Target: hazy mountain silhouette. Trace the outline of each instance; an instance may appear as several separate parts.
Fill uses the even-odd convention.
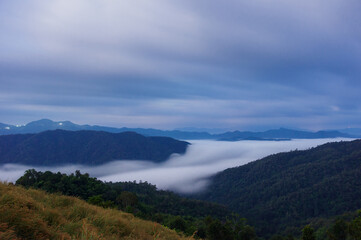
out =
[[[43,131],[60,129],[63,130],[73,131],[86,130],[103,131],[113,133],[117,133],[131,131],[147,136],[161,136],[170,137],[178,139],[189,139],[187,140],[195,139],[209,139],[227,141],[252,140],[285,140],[294,138],[305,139],[327,138],[346,137],[352,137],[359,136],[356,134],[350,134],[337,131],[322,131],[314,132],[294,130],[282,128],[260,132],[240,131],[227,132],[219,134],[211,134],[207,132],[171,130],[163,130],[148,128],[126,128],[128,127],[117,128],[101,126],[81,125],[75,124],[69,121],[61,121],[57,122],[47,119],[41,119],[43,120],[34,121],[22,126],[17,126],[0,123],[0,135],[34,133],[38,133]]]
[[[221,134],[217,134],[216,137],[219,140],[227,141],[250,140],[254,139],[255,140],[274,140],[285,139],[283,140],[292,139],[310,139],[327,138],[346,137],[351,137],[351,135],[337,131],[332,130],[330,131],[324,131],[312,132],[306,131],[294,130],[283,128],[278,128],[280,129],[275,129],[262,132],[254,132],[246,131],[242,132],[240,131],[228,132]]]
[[[162,136],[175,138],[180,139],[211,139],[212,135],[208,133],[204,132],[189,132],[174,130],[170,131],[164,130],[160,130],[148,128],[128,128],[124,127],[120,128],[107,127],[94,125],[95,126],[87,125],[81,125],[75,124],[69,121],[61,121],[55,122],[51,120],[47,119],[43,119],[31,122],[25,125],[19,126],[11,125],[0,123],[0,135],[16,134],[33,133],[38,133],[43,131],[60,129],[62,130],[75,131],[84,130],[103,131],[113,133],[129,132],[129,131],[138,133],[145,136]]]

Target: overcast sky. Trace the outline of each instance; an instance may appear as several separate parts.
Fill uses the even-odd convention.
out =
[[[165,129],[184,127],[199,127],[250,130],[280,127],[289,127],[313,130],[350,127],[361,127],[361,0],[233,0],[224,1],[202,0],[174,0],[170,1],[154,0],[76,0],[1,0],[0,8],[0,123],[21,124],[42,118],[49,118],[53,120],[68,120],[81,124],[95,124],[120,127],[149,127]]]

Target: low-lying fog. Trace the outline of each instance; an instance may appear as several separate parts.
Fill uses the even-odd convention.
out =
[[[40,171],[44,171],[49,170],[54,172],[71,173],[78,169],[83,173],[87,172],[92,176],[105,181],[147,181],[155,185],[160,189],[164,189],[171,190],[182,193],[190,193],[202,190],[206,187],[208,183],[207,178],[212,175],[227,168],[239,166],[266,156],[271,154],[298,149],[301,150],[316,146],[327,142],[336,141],[348,141],[352,139],[298,139],[289,141],[243,141],[233,142],[211,141],[206,140],[190,141],[192,145],[189,146],[185,155],[173,155],[166,162],[160,163],[154,163],[146,161],[139,161],[129,160],[115,161],[99,166],[93,167],[77,165],[73,165],[58,167],[37,167],[12,164],[6,164],[0,167],[0,180],[12,182],[17,180],[28,168],[34,168]]]

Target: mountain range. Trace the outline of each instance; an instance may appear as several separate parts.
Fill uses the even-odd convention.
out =
[[[335,130],[331,130],[314,132],[288,129],[284,128],[270,130],[261,132],[241,131],[236,131],[214,134],[206,132],[171,130],[163,130],[147,128],[126,128],[128,127],[117,128],[93,125],[81,125],[75,124],[69,121],[59,121],[57,122],[47,119],[40,120],[31,122],[25,125],[12,125],[0,123],[0,135],[32,133],[38,133],[43,131],[61,129],[61,130],[76,131],[82,130],[103,131],[113,133],[118,133],[131,131],[146,136],[162,136],[185,140],[208,139],[226,141],[253,140],[284,140],[296,138],[301,139],[330,138],[335,138],[339,137],[350,138],[361,136],[361,130],[353,129],[344,129],[343,132]]]
[[[146,160],[156,162],[162,162],[169,158],[170,155],[175,153],[184,154],[189,143],[177,140],[167,137],[146,137],[133,132],[113,133],[98,131],[89,131],[87,130],[77,131],[53,130],[34,134],[16,134],[0,136],[0,164],[11,163],[28,164],[32,166],[48,166],[53,165],[76,164],[96,165],[105,163],[114,160],[120,160],[124,159],[131,160]]]
[[[325,219],[331,219],[361,209],[361,139],[352,141],[328,143],[308,150],[298,150],[275,154],[238,167],[227,169],[209,178],[209,185],[204,191],[190,196],[194,199],[209,201],[224,205],[232,211],[247,219],[250,225],[255,226],[257,234],[265,238],[271,238],[274,234],[291,235],[297,236],[303,226]],[[47,119],[30,123],[25,126],[0,125],[4,130],[15,131],[20,132],[0,136],[0,164],[11,163],[48,166],[55,165],[75,164],[98,165],[114,160],[126,159],[131,160],[147,160],[155,162],[162,162],[169,158],[173,153],[183,154],[190,143],[163,136],[144,136],[135,132],[125,132],[113,133],[105,130],[121,131],[119,129],[85,125],[77,125],[70,122],[54,122]],[[231,141],[246,139],[266,140],[264,139],[283,140],[290,138],[331,138],[340,134],[344,137],[349,136],[336,131],[307,132],[280,128],[263,132],[242,132],[238,131],[221,134],[209,134],[213,139]],[[135,183],[124,184],[118,183],[113,187],[136,193],[146,203],[163,208],[171,201],[168,197],[152,202],[154,197],[149,198],[153,186],[142,186],[138,189]],[[179,211],[171,214],[188,215],[185,211],[203,213],[194,201],[188,208],[182,206]],[[51,185],[40,181],[39,185],[46,187],[52,186],[54,178],[50,176]],[[150,129],[139,129],[157,131],[162,134],[173,132]],[[160,210],[157,210],[151,218],[158,219]],[[221,208],[215,207],[217,216]],[[37,133],[24,133],[27,131],[37,131]],[[61,174],[57,173],[60,179],[64,178]],[[139,209],[145,208],[140,204]],[[56,130],[47,130],[49,127]],[[170,213],[162,211],[165,215]],[[65,130],[57,128],[69,128]],[[90,129],[84,130],[85,126]]]

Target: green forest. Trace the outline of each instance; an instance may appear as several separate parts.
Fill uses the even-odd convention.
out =
[[[300,226],[304,226],[321,218],[333,218],[346,213],[353,212],[361,208],[361,139],[349,142],[341,142],[329,143],[307,150],[275,154],[239,167],[228,169],[212,177],[212,183],[204,193],[194,197],[205,200],[224,204],[234,211],[247,218],[251,224],[255,226],[258,234],[269,237],[277,233],[297,235]]]
[[[270,234],[263,234],[257,229],[263,229],[264,225],[250,225],[248,220],[241,215],[229,211],[226,207],[213,203],[181,197],[174,193],[167,191],[157,190],[155,186],[145,182],[138,183],[132,182],[120,182],[114,183],[101,181],[91,177],[87,173],[83,174],[78,171],[70,175],[48,172],[41,172],[31,169],[26,171],[24,175],[16,181],[16,185],[43,190],[47,192],[77,197],[85,200],[90,204],[105,208],[116,209],[129,213],[146,220],[151,220],[185,235],[199,239],[217,240],[221,239],[230,240],[253,240],[260,239],[283,240],[299,239],[322,240],[344,239],[357,240],[361,239],[361,211],[352,211],[328,218],[320,217],[309,219],[306,224],[296,226],[291,221],[288,227],[293,229],[292,233],[281,231]],[[272,221],[267,224],[275,226]]]
[[[242,218],[235,214],[232,214],[228,209],[221,205],[198,200],[184,198],[168,191],[158,191],[155,186],[145,182],[141,183],[129,182],[106,183],[91,177],[87,173],[83,174],[78,171],[72,174],[68,175],[60,173],[53,173],[49,171],[41,172],[31,169],[26,171],[24,175],[16,181],[16,185],[20,185],[29,188],[41,189],[51,193],[57,193],[81,198],[91,204],[107,208],[115,208],[132,214],[143,219],[157,222],[172,229],[183,233],[188,236],[205,239],[230,239],[256,239],[256,234],[253,227],[247,224],[246,219]]]

